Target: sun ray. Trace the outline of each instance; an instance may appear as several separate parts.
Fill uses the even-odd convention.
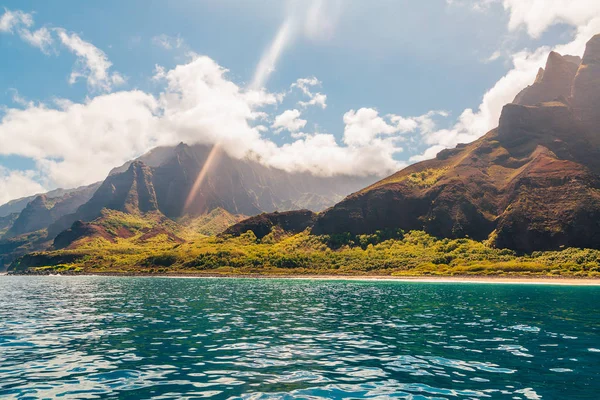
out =
[[[189,193],[185,203],[184,210],[187,213],[195,199],[206,177],[208,172],[213,164],[215,164],[217,159],[220,152],[220,146],[217,142],[212,148],[194,183]]]

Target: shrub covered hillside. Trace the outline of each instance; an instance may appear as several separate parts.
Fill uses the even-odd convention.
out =
[[[161,240],[160,235],[153,240],[140,242],[134,238],[109,240],[98,237],[75,248],[26,255],[11,265],[11,271],[36,273],[55,272],[87,273],[184,274],[236,275],[251,274],[286,275],[371,275],[394,276],[453,275],[484,275],[507,276],[514,275],[600,277],[600,250],[567,249],[562,251],[540,252],[525,256],[518,256],[512,251],[491,248],[484,243],[468,239],[437,239],[421,231],[401,232],[380,232],[370,235],[315,236],[306,232],[290,235],[275,227],[271,233],[259,240],[251,231],[236,237],[200,237],[184,243],[177,243]]]

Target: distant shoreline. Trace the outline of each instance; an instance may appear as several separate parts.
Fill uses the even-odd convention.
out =
[[[600,278],[585,278],[571,277],[511,276],[494,277],[490,276],[397,276],[375,275],[332,275],[260,274],[220,274],[176,273],[170,274],[158,273],[154,274],[134,273],[74,273],[52,274],[14,274],[0,273],[0,276],[93,276],[116,277],[144,277],[177,278],[199,278],[258,279],[278,279],[301,280],[340,281],[377,281],[400,282],[431,283],[469,283],[492,284],[524,284],[557,285],[600,286]]]

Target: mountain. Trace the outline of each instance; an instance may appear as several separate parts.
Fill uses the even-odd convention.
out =
[[[71,226],[75,221],[91,221],[101,216],[104,208],[108,209],[133,214],[145,213],[159,210],[152,180],[152,170],[140,161],[134,161],[125,172],[109,175],[96,191],[89,201],[80,206],[75,212],[64,216],[49,226],[47,235],[52,238]]]
[[[184,227],[167,218],[158,211],[151,211],[142,215],[107,209],[103,209],[99,217],[88,223],[79,220],[74,222],[69,229],[64,230],[55,237],[51,247],[56,250],[77,248],[83,246],[102,247],[102,242],[116,243],[118,240],[120,244],[141,245],[160,240],[162,244],[169,243],[178,244],[183,243],[190,232]]]
[[[312,230],[314,234],[367,233],[389,229],[423,230],[437,237],[452,238],[469,237],[479,240],[488,240],[494,246],[525,252],[573,247],[600,248],[600,34],[588,41],[583,59],[550,53],[545,69],[540,70],[534,83],[519,93],[513,102],[503,108],[498,127],[474,142],[440,152],[435,159],[412,165],[356,193],[319,215]]]
[[[317,215],[309,210],[298,210],[294,211],[267,213],[252,217],[237,223],[224,231],[223,235],[238,236],[248,231],[252,231],[258,239],[261,239],[270,233],[275,228],[280,228],[283,232],[292,233],[299,233],[313,226]]]
[[[229,227],[242,221],[249,217],[239,214],[232,214],[221,208],[216,208],[207,214],[199,216],[186,216],[178,220],[179,223],[194,232],[208,236],[214,236],[222,233]]]
[[[75,194],[79,192],[86,192],[95,190],[101,183],[96,183],[91,185],[70,189],[56,189],[48,192],[13,200],[10,201],[0,206],[0,218],[5,217],[11,214],[19,213],[25,209],[27,205],[37,197],[44,194],[49,199],[54,199],[69,195]]]
[[[73,213],[80,206],[88,201],[100,184],[94,184],[71,190],[63,190],[61,189],[33,197],[26,205],[22,211],[12,214],[12,220],[9,226],[6,227],[4,238],[10,238],[44,229],[65,215]]]
[[[160,147],[133,161],[113,170],[91,199],[72,214],[64,216],[48,228],[49,237],[54,237],[78,220],[89,222],[99,217],[104,208],[128,213],[139,214],[157,211],[174,220],[192,220],[196,217],[206,216],[215,210],[222,210],[229,215],[253,216],[261,213],[306,208],[318,211],[334,204],[348,194],[376,180],[374,177],[355,177],[347,176],[321,177],[306,173],[296,173],[268,167],[249,159],[235,159],[220,149],[204,145],[190,146],[182,143],[174,147]],[[223,215],[220,219],[234,223],[240,220]]]
[[[18,217],[20,213],[14,213],[3,217],[0,217],[0,237],[2,237],[10,228]]]

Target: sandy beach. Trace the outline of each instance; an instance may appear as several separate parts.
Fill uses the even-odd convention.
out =
[[[155,274],[107,273],[50,274],[8,274],[4,271],[0,276],[67,276],[71,277],[84,276],[126,277],[167,278],[197,278],[214,279],[218,278],[241,279],[279,279],[302,280],[345,281],[379,281],[421,283],[450,283],[498,284],[568,285],[587,286],[600,286],[600,279],[594,278],[528,276],[505,276],[501,277],[481,276],[393,276],[371,275],[296,275],[242,274],[238,275],[228,274],[199,274],[195,273],[185,274],[180,273],[166,274]]]

